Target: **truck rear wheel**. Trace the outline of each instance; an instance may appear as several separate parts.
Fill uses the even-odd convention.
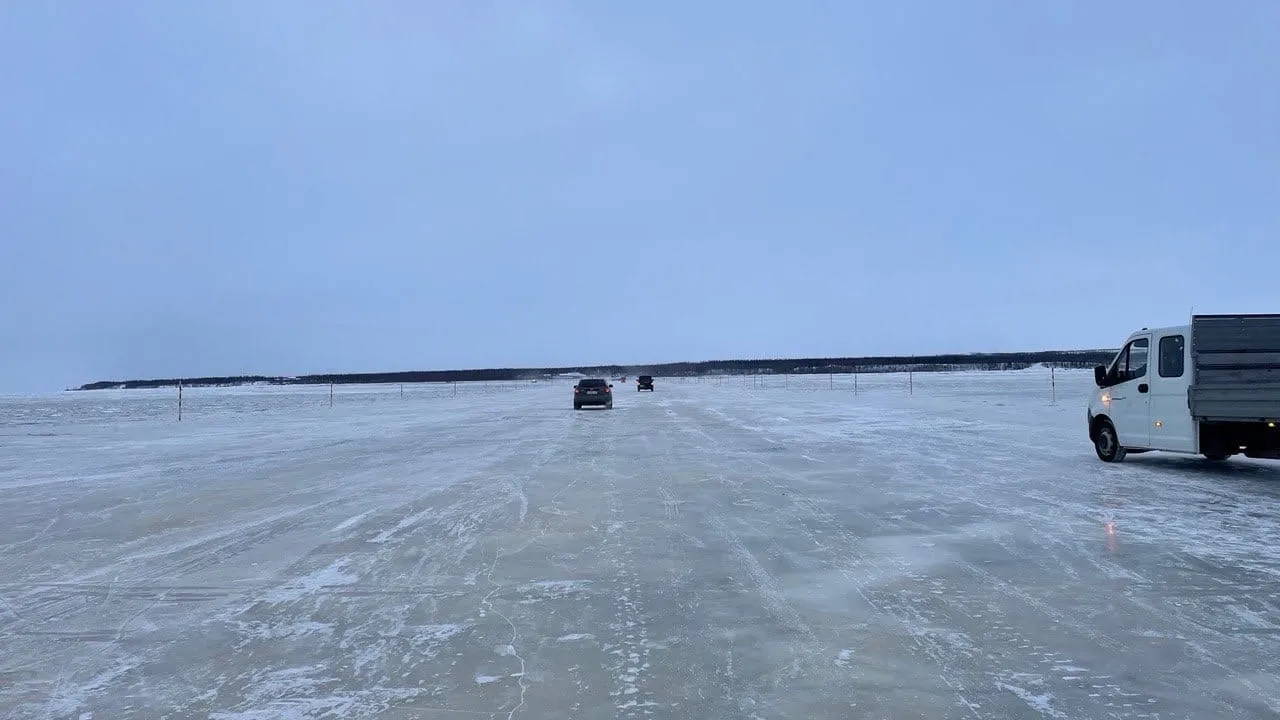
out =
[[[1094,441],[1096,454],[1102,461],[1110,463],[1121,462],[1127,453],[1124,448],[1120,446],[1116,432],[1110,422],[1102,422],[1095,435]]]
[[[1219,451],[1214,452],[1208,452],[1202,453],[1206,459],[1215,462],[1219,462],[1226,461],[1231,455],[1231,453]]]

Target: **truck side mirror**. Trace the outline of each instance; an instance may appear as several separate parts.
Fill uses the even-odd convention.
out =
[[[1098,364],[1094,369],[1095,384],[1099,387],[1105,387],[1107,379],[1107,374],[1106,367]]]

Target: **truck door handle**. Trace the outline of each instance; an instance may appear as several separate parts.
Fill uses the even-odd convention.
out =
[[[1138,385],[1137,389],[1139,393],[1149,393],[1149,384],[1143,383]]]

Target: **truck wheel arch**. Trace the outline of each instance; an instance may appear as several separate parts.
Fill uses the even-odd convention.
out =
[[[1100,429],[1105,425],[1110,425],[1114,429],[1114,425],[1107,415],[1103,414],[1092,416],[1089,427],[1089,440],[1096,442]]]
[[[1113,423],[1106,416],[1099,416],[1091,423],[1090,432],[1097,456],[1106,463],[1123,462],[1128,452],[1121,442]],[[1103,444],[1100,439],[1105,432],[1110,435],[1110,443]]]

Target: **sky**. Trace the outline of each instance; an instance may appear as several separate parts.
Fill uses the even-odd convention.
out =
[[[50,391],[100,379],[629,363],[715,359],[1117,347],[1134,328],[1183,323],[1191,312],[1280,312],[1280,3],[814,2],[317,2],[108,2],[0,3],[0,391]]]

